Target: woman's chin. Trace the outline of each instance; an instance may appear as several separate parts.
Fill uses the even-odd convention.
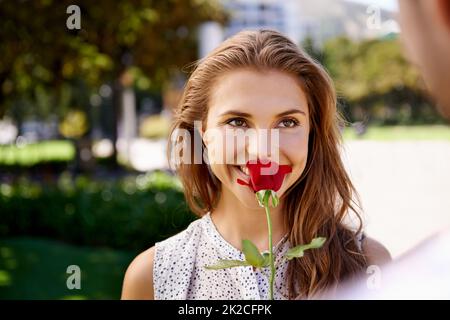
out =
[[[250,209],[257,210],[264,210],[263,207],[260,206],[257,201],[255,197],[255,200],[246,206]]]
[[[239,185],[240,186],[233,186],[232,190],[231,190],[234,195],[234,196],[241,204],[243,206],[248,209],[256,209],[261,208],[258,203],[255,194],[250,188]]]
[[[259,204],[256,198],[255,192],[248,186],[242,185],[236,181],[239,179],[248,183],[250,177],[246,175],[239,170],[234,166],[229,166],[230,178],[227,184],[229,187],[228,189],[230,190],[242,205],[248,209],[253,210],[263,209]],[[280,198],[285,190],[285,188],[281,188],[277,193]]]
[[[251,210],[263,210],[263,209],[257,202],[256,198],[254,198],[254,199],[250,201],[247,199],[239,199],[243,206],[248,209]]]

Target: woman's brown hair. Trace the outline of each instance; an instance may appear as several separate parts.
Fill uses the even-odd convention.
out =
[[[252,68],[256,70],[276,70],[295,76],[299,81],[307,97],[310,114],[309,152],[306,167],[300,178],[286,192],[282,197],[283,210],[291,246],[308,243],[315,237],[322,236],[328,238],[322,249],[307,251],[304,257],[291,260],[288,267],[287,279],[290,299],[297,298],[307,298],[334,287],[344,279],[357,274],[365,268],[367,263],[357,244],[356,236],[361,232],[362,222],[358,209],[356,192],[344,168],[339,151],[341,140],[339,125],[342,119],[337,110],[336,95],[332,81],[324,69],[291,41],[280,33],[270,30],[258,31],[243,31],[225,41],[207,56],[196,63],[196,67],[187,82],[182,96],[174,116],[174,122],[170,132],[172,138],[178,130],[183,130],[193,137],[199,134],[194,126],[194,121],[205,122],[208,111],[208,104],[215,81],[226,72],[241,68]],[[191,163],[178,163],[175,169],[182,182],[186,199],[191,210],[199,216],[213,210],[220,196],[221,186],[210,172],[205,162],[194,164],[195,148],[191,143],[190,150],[181,150],[189,153]],[[344,222],[352,212],[358,221],[357,230],[352,229]],[[169,139],[168,156],[172,160],[174,156],[174,141]]]

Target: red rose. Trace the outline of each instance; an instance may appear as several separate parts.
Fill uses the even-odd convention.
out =
[[[258,158],[257,163],[253,163],[247,162],[247,167],[249,171],[250,175],[250,182],[248,183],[240,179],[236,179],[239,184],[248,186],[255,192],[262,190],[272,190],[276,192],[280,189],[284,179],[285,175],[292,172],[292,167],[288,165],[280,165],[275,162],[269,162],[265,164],[261,163]],[[276,166],[273,174],[269,174],[263,175],[261,170],[264,168],[268,168],[272,166]]]
[[[265,210],[268,228],[269,248],[269,255],[261,254],[256,246],[249,240],[243,240],[242,245],[245,258],[245,261],[237,260],[220,260],[214,265],[205,267],[208,269],[216,270],[244,266],[252,266],[255,268],[260,268],[270,266],[269,289],[269,296],[272,301],[274,298],[275,272],[276,272],[273,250],[272,235],[272,225],[269,206],[269,201],[271,197],[273,207],[277,206],[279,202],[276,192],[280,189],[286,174],[292,172],[291,166],[287,165],[280,165],[275,162],[269,162],[266,164],[261,163],[258,158],[256,163],[247,162],[247,167],[250,174],[250,181],[246,182],[240,179],[236,179],[239,184],[250,187],[255,193],[258,202]],[[305,250],[321,247],[326,239],[324,238],[314,238],[309,245],[300,245],[296,247],[290,248],[285,256],[289,260],[303,256]],[[262,170],[265,168],[271,168],[272,170]],[[265,174],[270,171],[270,174]]]

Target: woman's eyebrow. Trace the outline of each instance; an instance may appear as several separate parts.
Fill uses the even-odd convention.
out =
[[[248,118],[252,118],[252,116],[251,114],[236,110],[230,110],[225,112],[220,115],[221,117],[229,115],[239,116]],[[291,114],[299,113],[304,115],[305,117],[306,115],[307,114],[303,111],[299,109],[290,109],[285,111],[284,111],[276,115],[276,117],[279,117]]]

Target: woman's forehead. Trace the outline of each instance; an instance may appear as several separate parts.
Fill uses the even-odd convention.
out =
[[[231,71],[220,77],[212,88],[211,97],[209,105],[209,114],[212,116],[219,116],[229,111],[236,110],[256,116],[262,113],[270,113],[274,115],[290,109],[297,109],[307,114],[308,110],[306,94],[294,77],[286,73],[279,71],[266,71],[264,72],[244,69]]]

